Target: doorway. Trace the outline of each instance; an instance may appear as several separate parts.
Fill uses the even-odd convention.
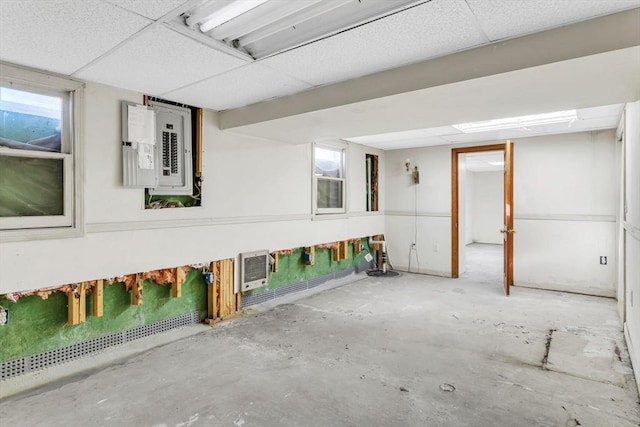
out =
[[[460,182],[465,183],[467,176],[466,169],[462,168],[461,174],[461,165],[465,165],[465,156],[471,154],[486,154],[492,152],[500,152],[503,160],[503,194],[501,207],[502,215],[502,223],[500,229],[494,232],[501,233],[503,258],[502,267],[502,273],[505,294],[509,295],[511,286],[513,282],[513,240],[515,232],[513,225],[513,144],[508,140],[506,143],[481,146],[452,149],[452,223],[452,240],[451,244],[452,250],[452,278],[458,278],[460,273],[460,264],[464,262],[464,245],[469,241],[469,237],[465,234],[466,228],[462,221],[468,222],[463,211],[466,207],[465,193],[461,194]],[[463,245],[463,251],[459,250]]]
[[[503,279],[503,237],[500,231],[503,225],[504,163],[503,158],[504,154],[502,150],[498,151],[467,153],[459,155],[459,273],[460,277],[491,285],[498,288]]]

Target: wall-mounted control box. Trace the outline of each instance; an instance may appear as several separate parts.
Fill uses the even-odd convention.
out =
[[[193,181],[191,143],[191,109],[151,101],[148,106],[122,101],[123,186],[135,188],[148,188],[150,194],[169,195],[191,195],[193,190]]]

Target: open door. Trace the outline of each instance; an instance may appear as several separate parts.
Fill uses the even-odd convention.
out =
[[[507,296],[510,294],[510,286],[513,285],[513,241],[515,233],[513,218],[513,145],[511,141],[507,141],[504,146],[504,226],[501,232],[503,235],[504,243],[503,247],[504,253],[504,289]]]

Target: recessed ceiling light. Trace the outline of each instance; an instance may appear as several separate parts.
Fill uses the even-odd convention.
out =
[[[465,123],[453,125],[453,127],[464,133],[471,133],[507,129],[522,128],[532,126],[559,123],[571,122],[577,120],[576,110],[568,110],[549,113],[522,116],[499,119],[479,122]]]

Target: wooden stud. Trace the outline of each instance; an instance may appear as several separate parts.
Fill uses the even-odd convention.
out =
[[[218,316],[217,291],[217,286],[219,281],[219,277],[218,262],[215,261],[210,264],[210,270],[214,275],[214,281],[208,285],[208,319],[211,320],[216,319]]]
[[[186,273],[183,267],[177,267],[175,273],[176,279],[172,286],[172,298],[178,298],[182,296],[182,286],[186,279]]]
[[[278,271],[279,263],[279,255],[277,251],[270,255],[274,258],[274,261],[272,265],[271,266],[271,272],[275,273]]]
[[[307,247],[303,250],[307,253],[310,254],[310,258],[309,260],[305,260],[304,263],[306,265],[315,265],[315,246],[309,246],[311,247]]]
[[[339,257],[341,260],[348,259],[349,257],[349,241],[340,241],[338,245]]]
[[[233,258],[224,260],[211,262],[211,269],[215,276],[214,284],[209,285],[208,294],[208,317],[205,321],[209,324],[213,324],[236,315],[240,312],[241,297],[240,293],[235,293],[235,285],[234,262]]]
[[[141,273],[136,273],[136,281],[132,288],[132,305],[137,305],[139,306],[143,304],[143,286],[144,280]]]
[[[79,296],[75,291],[67,292],[68,300],[68,325],[76,325],[80,323],[79,306],[80,301],[79,300]]]
[[[233,259],[222,260],[220,291],[221,302],[220,317],[225,317],[235,313],[235,293],[234,284]]]
[[[68,324],[75,325],[82,323],[86,321],[86,295],[87,283],[83,282],[78,284],[75,290],[67,293],[68,299]]]
[[[381,251],[382,249],[382,248],[381,244],[377,243],[373,244],[372,243],[371,250],[377,251]],[[372,237],[374,241],[379,241],[383,240],[383,235],[376,235]]]
[[[340,256],[339,245],[337,244],[332,247],[332,257],[333,261],[338,261],[340,260]]]
[[[98,279],[96,285],[93,290],[93,316],[98,317],[102,317],[104,312],[104,279]]]
[[[362,247],[360,239],[356,239],[353,241],[354,247],[354,254],[357,255],[361,253],[361,247]]]

